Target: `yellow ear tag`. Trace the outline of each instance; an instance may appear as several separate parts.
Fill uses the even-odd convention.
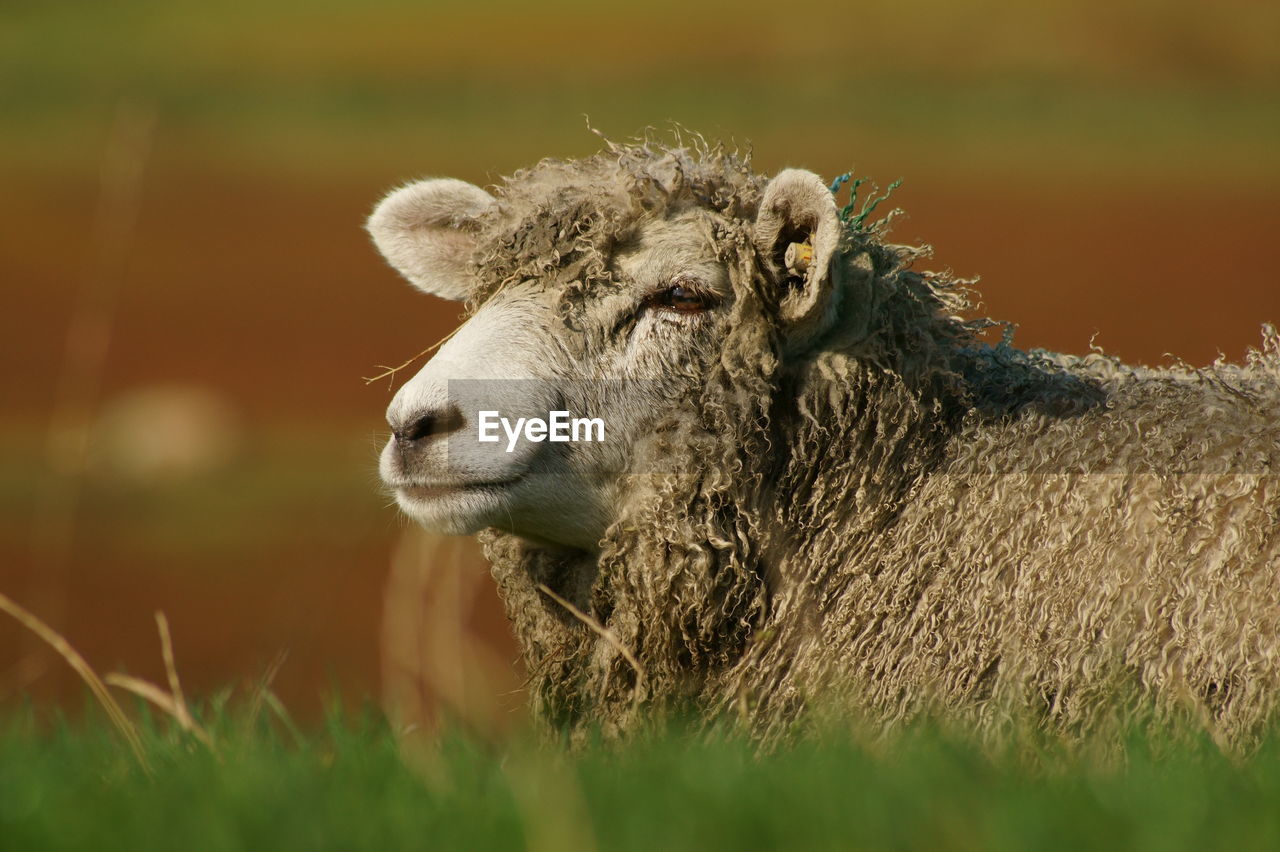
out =
[[[785,264],[789,272],[796,275],[804,275],[813,261],[813,247],[806,243],[792,243],[788,244],[784,257]]]

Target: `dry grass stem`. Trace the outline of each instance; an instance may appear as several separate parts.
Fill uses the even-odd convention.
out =
[[[179,722],[185,730],[194,731],[197,727],[190,713],[183,694],[176,668],[170,631],[167,618],[162,611],[156,611],[155,617],[161,645],[162,657],[165,668],[171,694],[176,711],[176,716]]]
[[[110,719],[128,743],[140,765],[149,772],[150,766],[145,754],[140,737],[134,725],[111,694],[103,681],[67,640],[30,612],[0,592],[0,609],[8,613],[65,659],[87,684],[104,709]]]
[[[268,692],[288,656],[287,650],[282,650],[275,657],[267,668],[254,691],[247,718],[246,727],[252,729],[256,722]]]
[[[618,638],[615,634],[596,620],[556,593],[544,583],[538,583],[537,588],[552,599],[605,640],[627,661],[636,672],[638,680],[636,694],[641,694],[640,686],[645,680],[645,672],[636,658],[628,648]]]
[[[214,746],[212,739],[206,730],[192,719],[185,706],[179,700],[156,685],[142,679],[118,673],[110,673],[104,679],[106,684],[125,690],[146,700],[175,719],[184,730],[190,733],[212,750]]]
[[[429,354],[439,348],[456,334],[460,330],[461,325],[437,342],[396,367],[384,365],[374,365],[385,371],[372,377],[364,377],[363,381],[368,385],[383,378],[393,377],[399,370],[403,369],[424,356]]]
[[[485,576],[476,544],[459,537],[430,536],[414,530],[403,537],[395,550],[384,596],[382,640],[383,705],[403,735],[412,734],[416,746],[428,748],[446,717],[489,742],[505,739],[515,721],[506,700],[516,675],[493,641],[470,623]]]
[[[129,261],[142,203],[143,176],[150,152],[157,112],[151,103],[136,103],[122,99],[118,105],[104,155],[98,201],[93,221],[93,261],[76,294],[67,331],[48,434],[47,461],[49,468],[32,526],[32,566],[26,598],[54,624],[60,624],[65,603],[65,587],[82,479],[88,463],[92,421],[115,324],[120,291],[127,277]],[[44,650],[38,645],[27,652],[39,655]]]
[[[307,744],[305,738],[288,712],[283,703],[273,691],[264,686],[262,690],[263,700],[268,708],[273,712],[287,730],[297,746],[303,747]]]

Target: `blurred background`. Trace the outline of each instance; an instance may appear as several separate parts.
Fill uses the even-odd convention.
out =
[[[0,10],[0,590],[58,628],[97,667],[163,678],[152,611],[167,612],[187,692],[206,695],[274,672],[274,689],[299,718],[315,718],[326,701],[385,697],[407,704],[489,690],[518,705],[513,643],[473,545],[409,533],[377,483],[376,456],[394,383],[362,381],[431,345],[458,323],[459,307],[416,294],[378,259],[360,225],[382,192],[412,177],[449,175],[484,184],[540,158],[588,155],[601,146],[585,122],[616,138],[678,122],[711,138],[752,145],[759,172],[791,166],[905,182],[887,206],[906,208],[893,237],[935,246],[933,266],[980,278],[986,315],[1018,322],[1017,343],[1083,353],[1091,343],[1133,361],[1240,359],[1264,321],[1280,322],[1280,283],[1268,248],[1280,226],[1280,5],[1270,0],[1041,0],[764,3],[410,2],[406,0],[112,0],[7,0]],[[0,700],[75,711],[85,699],[81,683],[7,618],[0,621]]]

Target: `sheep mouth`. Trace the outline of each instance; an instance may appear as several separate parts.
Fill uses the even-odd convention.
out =
[[[420,483],[397,486],[396,490],[402,497],[426,501],[439,499],[460,494],[492,492],[510,488],[522,479],[520,476],[502,480],[468,481],[454,482]]]

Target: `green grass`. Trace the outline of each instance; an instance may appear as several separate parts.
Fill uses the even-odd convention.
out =
[[[248,725],[245,712],[206,712],[217,742],[215,753],[152,720],[142,726],[149,776],[105,723],[92,715],[77,723],[38,724],[33,712],[11,714],[0,726],[0,847],[7,849],[563,849],[844,849],[1260,849],[1280,846],[1280,741],[1274,739],[1248,761],[1233,761],[1202,742],[1173,745],[1149,737],[1132,740],[1123,769],[1032,740],[995,750],[919,725],[871,748],[838,733],[814,737],[760,757],[749,742],[730,736],[699,737],[675,731],[620,747],[589,746],[575,752],[522,740],[487,747],[461,736],[446,736],[432,761],[405,760],[392,732],[376,713],[332,717],[324,727],[295,735],[264,717]]]

